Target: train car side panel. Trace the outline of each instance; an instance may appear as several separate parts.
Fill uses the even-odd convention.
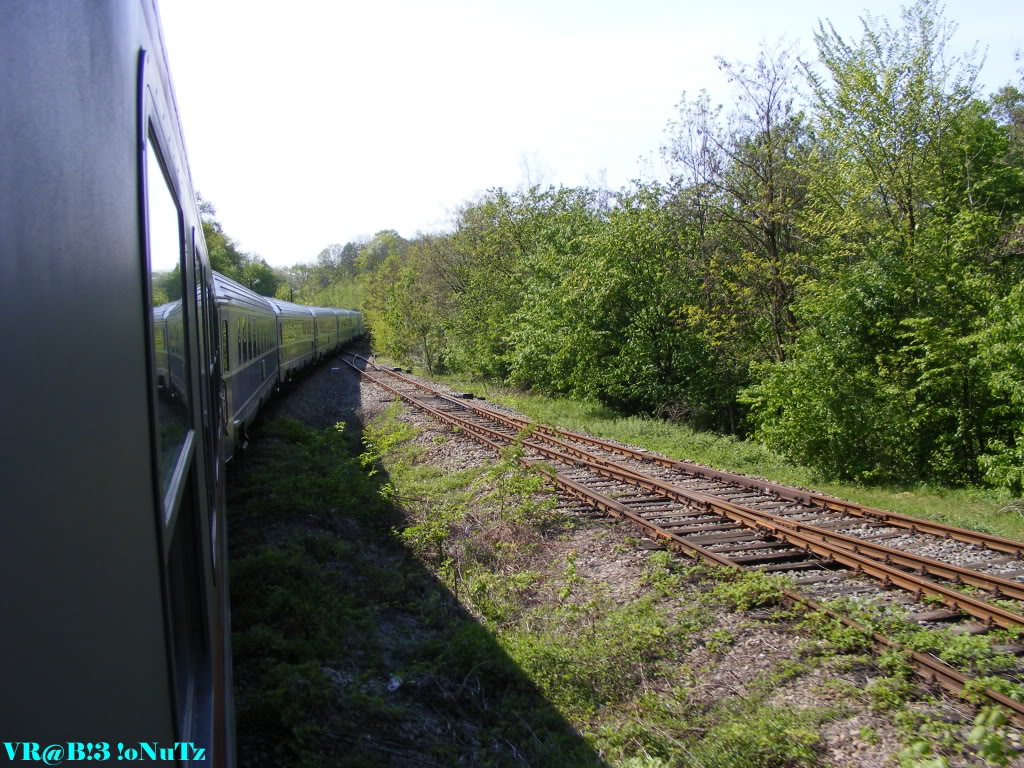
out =
[[[0,182],[0,304],[5,328],[25,327],[16,319],[32,317],[29,332],[8,335],[8,359],[21,361],[17,376],[6,377],[0,412],[11,440],[4,450],[5,510],[0,538],[0,604],[5,620],[1,666],[5,703],[0,738],[54,743],[102,733],[104,739],[174,739],[177,731],[171,684],[158,521],[154,519],[153,436],[149,428],[151,372],[147,366],[153,313],[141,296],[145,278],[144,246],[138,213],[140,193],[137,142],[138,63],[141,49],[155,50],[143,8],[138,3],[6,2],[0,40],[6,63],[0,82],[0,161],[4,170]],[[60,354],[49,354],[42,339],[61,339]],[[61,392],[38,408],[40,392]]]

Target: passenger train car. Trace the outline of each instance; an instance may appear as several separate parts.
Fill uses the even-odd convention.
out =
[[[0,545],[0,741],[30,745],[89,744],[87,759],[119,758],[118,745],[191,743],[194,748],[177,764],[234,765],[224,504],[225,463],[260,406],[277,385],[363,330],[359,313],[274,302],[212,272],[206,252],[154,0],[9,0],[0,27],[0,169],[0,315],[5,338],[3,371]]]

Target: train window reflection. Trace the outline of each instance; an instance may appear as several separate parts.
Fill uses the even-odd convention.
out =
[[[159,439],[159,462],[161,489],[166,493],[189,431],[189,385],[187,363],[184,308],[182,302],[183,290],[182,247],[178,208],[156,154],[154,138],[150,136],[147,158],[147,211],[153,334]]]

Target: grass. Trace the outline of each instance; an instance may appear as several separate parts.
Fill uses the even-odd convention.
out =
[[[346,659],[358,660],[359,669],[368,670],[380,663],[381,651],[375,632],[381,607],[398,598],[403,586],[401,574],[365,559],[361,568],[342,570],[337,564],[358,561],[358,544],[340,532],[367,531],[369,547],[381,544],[372,534],[375,521],[389,519],[377,483],[359,459],[359,439],[339,426],[318,433],[291,419],[265,424],[250,452],[235,465],[229,478],[230,564],[234,669],[240,757],[245,764],[307,766],[360,764],[329,759],[329,733],[346,719],[357,727],[396,718],[390,704],[359,685],[355,676],[345,685]]]
[[[341,427],[318,432],[289,419],[265,425],[229,478],[229,506],[234,667],[240,761],[247,765],[353,768],[385,765],[484,766],[599,766],[601,761],[479,619],[462,609],[448,583],[467,590],[468,582],[452,570],[445,542],[454,537],[467,501],[482,492],[478,482],[494,468],[450,473],[417,462],[422,449],[410,441],[416,430],[394,418],[394,407],[369,429],[365,441]],[[529,574],[488,585],[493,603],[513,606],[530,586]],[[399,504],[420,511],[424,519],[441,515],[448,523],[422,537],[405,535],[418,524],[398,516]],[[519,555],[489,547],[490,562],[508,562]],[[501,525],[525,525],[507,513]],[[422,542],[424,552],[412,556]]]
[[[601,405],[516,391],[491,383],[446,377],[433,377],[457,389],[482,394],[492,401],[518,410],[535,421],[572,430],[580,431],[638,446],[676,458],[691,461],[724,470],[762,477],[773,482],[807,488],[878,508],[1016,539],[1024,539],[1024,514],[1006,507],[1014,500],[1007,492],[981,488],[951,489],[929,484],[899,485],[866,485],[840,482],[824,477],[813,469],[795,465],[759,444],[729,436],[700,431],[648,417],[622,416]]]

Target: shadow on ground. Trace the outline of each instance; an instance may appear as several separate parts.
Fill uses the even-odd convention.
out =
[[[492,634],[461,607],[450,591],[408,553],[393,531],[402,521],[380,493],[390,483],[386,473],[360,461],[363,434],[360,417],[385,404],[361,402],[358,378],[338,359],[327,361],[269,406],[263,421],[255,426],[247,453],[236,461],[229,474],[228,501],[232,612],[239,762],[244,766],[558,766],[604,766],[603,761],[502,649]]]

